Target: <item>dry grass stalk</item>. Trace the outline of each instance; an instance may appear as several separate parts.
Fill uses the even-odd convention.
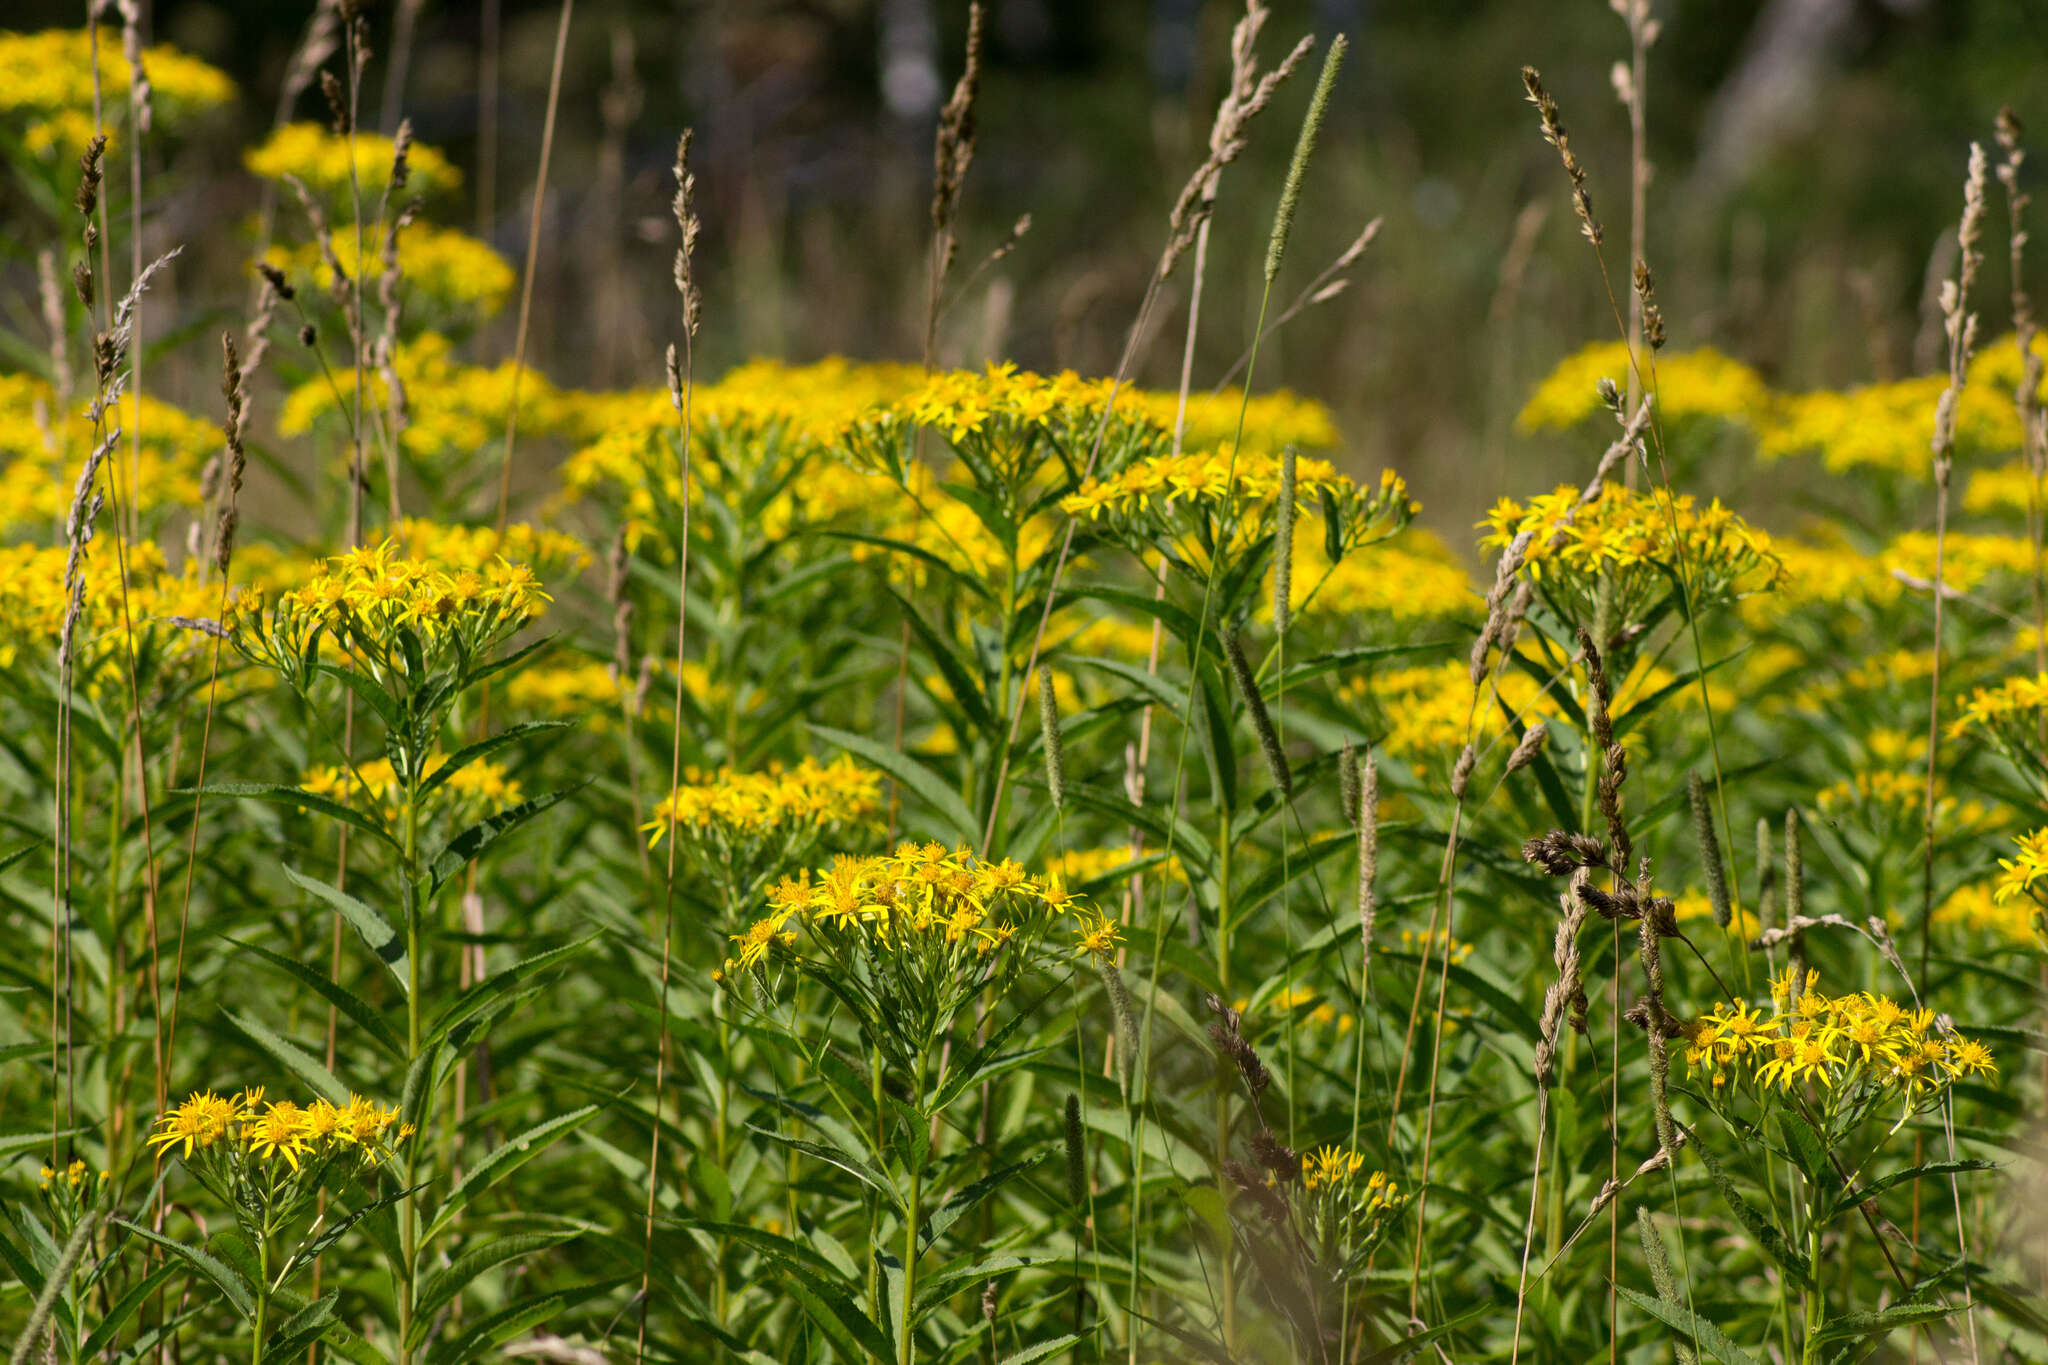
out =
[[[692,256],[702,226],[694,208],[694,177],[689,161],[693,132],[686,128],[679,138],[672,174],[676,187],[671,206],[680,236],[672,275],[681,301],[683,341],[681,356],[673,342],[666,348],[665,369],[671,403],[678,417],[681,502],[677,581],[677,614],[670,792],[679,784],[681,771],[691,500],[691,402],[693,394],[694,338],[701,319],[700,297],[695,282]],[[644,1228],[642,1276],[639,1289],[635,1360],[644,1360],[652,1262],[652,1244],[658,1184],[662,1105],[670,1043],[667,1006],[672,974],[672,948],[679,805],[671,801],[661,936],[662,952],[659,998],[659,1035]],[[564,0],[562,38],[566,36],[570,0]],[[560,74],[560,49],[558,44],[556,76]]]
[[[1927,749],[1927,773],[1924,789],[1919,984],[1924,991],[1929,952],[1933,899],[1936,779],[1940,734],[1940,697],[1947,518],[1956,435],[1957,414],[1978,327],[1977,315],[1969,309],[1969,298],[1983,260],[1981,238],[1986,210],[1987,157],[1981,144],[1972,143],[1964,187],[1964,203],[1957,232],[1958,256],[1956,277],[1943,283],[1940,296],[1948,360],[1948,382],[1936,405],[1931,446],[1936,498],[1932,660]]]
[[[1232,31],[1230,83],[1210,129],[1207,156],[1188,179],[1169,214],[1167,245],[1156,268],[1155,279],[1164,282],[1193,243],[1201,226],[1213,212],[1221,171],[1247,149],[1249,126],[1313,49],[1313,39],[1304,36],[1275,68],[1262,74],[1258,69],[1255,44],[1271,10],[1260,0],[1247,0],[1246,13]]]
[[[1524,66],[1520,72],[1528,99],[1538,110],[1544,139],[1557,150],[1570,183],[1574,210],[1580,221],[1582,234],[1597,248],[1604,242],[1604,231],[1594,215],[1585,172],[1571,147],[1569,135],[1561,121],[1556,103],[1541,82],[1540,75],[1533,66]]]

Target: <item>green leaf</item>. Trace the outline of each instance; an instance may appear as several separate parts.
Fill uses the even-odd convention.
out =
[[[455,1365],[476,1358],[553,1316],[632,1280],[629,1275],[579,1286],[534,1298],[519,1298],[505,1308],[480,1320],[472,1330],[443,1350],[429,1349],[424,1359],[432,1365]]]
[[[901,1202],[893,1185],[882,1172],[866,1161],[836,1146],[799,1139],[759,1125],[748,1124],[749,1130],[773,1141],[845,1171],[885,1197],[893,1207],[901,1209]]]
[[[1460,1327],[1489,1311],[1489,1308],[1481,1308],[1406,1338],[1356,1361],[1356,1365],[1392,1365],[1410,1357],[1422,1349],[1447,1336]]]
[[[1822,1342],[1866,1337],[1888,1333],[1895,1329],[1945,1319],[1960,1310],[1960,1305],[1905,1303],[1872,1312],[1849,1313],[1827,1321],[1813,1333],[1812,1342]]]
[[[468,1171],[436,1211],[432,1222],[420,1241],[422,1246],[430,1242],[451,1224],[456,1214],[476,1197],[546,1150],[551,1145],[586,1122],[603,1107],[598,1104],[591,1104],[548,1120],[509,1140]]]
[[[974,671],[939,633],[930,626],[909,600],[893,588],[887,589],[899,605],[910,627],[933,659],[956,703],[965,713],[969,726],[991,736],[997,735],[999,727],[990,710]]]
[[[979,845],[982,830],[963,799],[931,769],[915,759],[859,735],[830,727],[813,724],[809,726],[811,732],[859,757],[893,777],[921,798],[934,815],[941,817],[959,839],[971,845]]]
[[[1032,1166],[1035,1161],[1025,1160],[1000,1168],[960,1189],[927,1216],[922,1231],[924,1248],[929,1249],[958,1220],[1013,1177]]]
[[[590,782],[585,782],[531,799],[487,817],[454,836],[430,862],[435,887],[444,885],[493,844],[531,819],[578,792]]]
[[[792,1261],[780,1261],[778,1266],[784,1287],[803,1309],[806,1315],[849,1361],[871,1358],[882,1360],[895,1360],[895,1352],[886,1332],[858,1307],[851,1293]]]
[[[1626,1300],[1682,1335],[1689,1342],[1696,1342],[1701,1350],[1728,1365],[1761,1365],[1757,1358],[1737,1347],[1712,1323],[1679,1305],[1669,1304],[1618,1284],[1615,1291]]]
[[[357,995],[328,978],[326,974],[247,940],[229,938],[230,942],[242,951],[254,954],[325,999],[362,1030],[378,1046],[394,1059],[402,1059],[406,1051],[403,1040],[375,1009]]]
[[[239,1272],[208,1252],[185,1244],[123,1219],[112,1219],[113,1223],[165,1248],[201,1274],[218,1288],[245,1318],[254,1318],[254,1298],[250,1287]]]
[[[460,995],[433,1022],[427,1036],[428,1045],[445,1040],[459,1025],[486,1009],[509,999],[518,989],[547,968],[584,950],[600,936],[593,933],[571,943],[536,954],[484,980]]]
[[[134,1284],[104,1313],[78,1352],[78,1360],[89,1360],[97,1357],[117,1339],[121,1330],[146,1300],[183,1268],[175,1262],[166,1261]]]
[[[1066,1335],[1028,1347],[1023,1350],[1003,1358],[1002,1365],[1029,1365],[1066,1349],[1085,1338],[1077,1334]]]
[[[264,1344],[263,1360],[294,1360],[302,1357],[307,1346],[322,1336],[334,1320],[334,1307],[340,1291],[333,1291],[306,1305],[277,1326],[276,1330]]]
[[[213,795],[230,796],[295,806],[312,812],[326,815],[371,835],[394,849],[398,846],[382,824],[344,804],[291,785],[254,783],[215,783],[202,788],[176,788],[173,794],[198,796]]]
[[[283,871],[293,884],[326,903],[350,923],[373,954],[388,968],[404,993],[409,991],[408,964],[403,940],[384,917],[366,904],[331,884],[304,876],[288,865],[283,865]]]
[[[448,1265],[434,1271],[422,1284],[414,1313],[414,1329],[408,1341],[415,1348],[424,1341],[435,1316],[478,1276],[500,1265],[564,1243],[581,1235],[581,1229],[522,1234],[495,1238],[465,1252]]]
[[[334,663],[322,662],[314,665],[314,672],[334,677],[349,691],[369,705],[389,732],[399,733],[404,730],[404,718],[395,697],[369,677],[355,670]]]
[[[1913,1166],[1879,1178],[1856,1190],[1840,1196],[1828,1206],[1822,1221],[1827,1222],[1890,1189],[1928,1176],[1954,1174],[1998,1169],[2001,1163],[1985,1160],[1964,1159],[1952,1161],[1939,1161]]]
[[[441,786],[466,766],[537,733],[572,728],[571,723],[562,721],[537,721],[517,724],[451,754],[421,782],[420,791],[423,795]]]
[[[1770,1258],[1802,1285],[1811,1288],[1814,1284],[1810,1264],[1788,1242],[1782,1232],[1740,1194],[1717,1159],[1698,1140],[1698,1134],[1694,1133],[1694,1149],[1702,1159],[1717,1190],[1747,1231]]]
[[[323,1064],[301,1048],[251,1018],[234,1010],[225,1010],[223,1015],[253,1042],[322,1097],[337,1105],[347,1104],[350,1091]]]

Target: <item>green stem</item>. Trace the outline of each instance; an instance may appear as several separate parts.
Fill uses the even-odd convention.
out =
[[[262,1365],[265,1341],[267,1312],[269,1303],[268,1236],[259,1236],[257,1249],[259,1274],[254,1289],[254,1307],[251,1343],[251,1365]]]
[[[409,764],[412,775],[404,816],[402,883],[404,887],[407,952],[407,1066],[408,1073],[420,1057],[422,1037],[421,994],[422,924],[424,909],[421,902],[417,863],[418,845],[419,763]],[[398,1275],[399,1365],[410,1365],[412,1358],[411,1336],[414,1312],[414,1282],[418,1249],[418,1210],[414,1197],[408,1193],[400,1202],[401,1263]],[[424,1096],[417,1127],[425,1129],[432,1095]],[[416,1160],[408,1168],[409,1183],[417,1183]]]
[[[917,1239],[921,1221],[923,1162],[919,1161],[912,1165],[902,1255],[903,1293],[898,1355],[898,1365],[911,1365],[915,1358],[914,1301],[918,1255]],[[920,1052],[916,1070],[916,1088],[910,1108],[916,1122],[922,1125],[928,1121],[923,1109],[927,1071],[928,1049]]]
[[[1231,874],[1230,807],[1219,802],[1216,956],[1219,998],[1228,1006],[1231,979],[1230,964],[1231,932],[1230,882]],[[1219,1249],[1223,1338],[1227,1350],[1235,1351],[1237,1333],[1234,1262],[1228,1230]],[[1227,1074],[1219,1078],[1216,1108],[1216,1144],[1215,1167],[1218,1192],[1225,1191],[1225,1163],[1229,1160],[1231,1135],[1230,1102],[1233,1079]]]

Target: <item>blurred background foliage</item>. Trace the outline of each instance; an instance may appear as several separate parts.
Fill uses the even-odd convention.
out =
[[[702,373],[754,356],[919,357],[932,120],[957,71],[967,7],[952,0],[759,0],[685,5],[582,0],[574,8],[536,280],[533,359],[558,385],[654,385],[670,333],[668,177],[676,130],[695,125],[709,308]],[[1516,77],[1523,62],[1541,68],[1591,175],[1596,212],[1626,242],[1629,129],[1610,71],[1628,53],[1624,25],[1600,0],[1277,0],[1270,60],[1301,30],[1348,34],[1354,46],[1281,289],[1290,295],[1379,215],[1386,225],[1346,294],[1289,324],[1263,373],[1333,405],[1358,468],[1397,467],[1455,545],[1512,466],[1516,486],[1540,486],[1581,464],[1570,438],[1517,436],[1511,420],[1537,380],[1581,344],[1614,338],[1614,321]],[[1676,349],[1713,345],[1750,362],[1781,389],[1839,386],[1933,370],[1940,340],[1929,287],[1947,261],[1965,152],[2001,103],[2048,129],[2048,5],[2028,0],[1665,0],[1650,69],[1648,245]],[[1029,368],[1109,372],[1156,252],[1169,199],[1201,153],[1239,7],[1199,0],[989,0],[989,54],[957,283],[1028,213],[1034,225],[1018,249],[975,277],[946,313],[939,359],[969,366],[1002,354]],[[516,264],[524,255],[559,6],[546,0],[376,0],[365,118],[389,130],[401,110],[465,175],[429,215],[482,234]],[[187,244],[168,286],[192,335],[241,310],[242,237],[208,229],[255,216],[261,186],[239,166],[240,129],[268,125],[311,4],[160,0],[146,14],[149,32],[234,75],[240,99],[182,137],[153,141],[148,251]],[[1222,188],[1195,378],[1213,384],[1243,350],[1257,304],[1262,241],[1308,81],[1295,81]],[[33,253],[60,230],[30,203],[0,201],[9,309],[33,315]],[[1764,511],[1796,471],[1731,461],[1719,490]],[[1142,382],[1172,387],[1183,319],[1169,308],[1139,366]],[[77,26],[79,4],[9,0],[7,27]],[[197,401],[215,382],[174,354],[152,386]],[[1986,336],[2007,329],[2004,252],[1984,272]],[[510,355],[517,304],[487,324],[478,356]],[[317,88],[291,113],[325,120]]]

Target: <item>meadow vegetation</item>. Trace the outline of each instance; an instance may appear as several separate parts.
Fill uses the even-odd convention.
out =
[[[1582,452],[1567,485],[1507,488],[1478,527],[1432,524],[1400,475],[1346,458],[1332,414],[1261,365],[1261,343],[1373,265],[1371,227],[1333,265],[1289,254],[1293,217],[1316,209],[1318,133],[1344,44],[1283,46],[1256,0],[1237,24],[1207,154],[1172,206],[1120,368],[1103,376],[936,364],[938,316],[1002,268],[962,250],[958,204],[973,188],[980,17],[937,130],[924,356],[697,368],[698,342],[748,303],[703,290],[689,134],[672,171],[675,303],[666,372],[623,392],[557,387],[529,357],[530,274],[449,223],[464,178],[435,148],[358,129],[371,18],[344,0],[320,7],[292,75],[308,109],[248,138],[241,166],[270,189],[245,248],[245,315],[216,337],[151,304],[172,260],[143,258],[141,147],[191,136],[233,87],[198,56],[140,43],[133,5],[96,30],[0,35],[0,145],[23,210],[6,221],[15,309],[0,364],[0,776],[0,1335],[23,1361],[877,1361],[1791,1361],[2048,1359],[2048,1186],[2039,1172],[2048,1065],[2048,661],[2041,338],[2027,293],[2025,132],[2003,113],[1957,171],[1958,255],[1942,290],[1940,370],[1838,391],[1784,391],[1740,359],[1668,337],[1652,266],[1601,224],[1649,168],[1584,166],[1537,71],[1522,89],[1613,322],[1524,397],[1517,425]],[[1209,250],[1217,213],[1270,223],[1259,310],[1228,383],[1194,373],[1192,338],[1205,272],[1253,269]],[[1729,458],[1800,466],[1817,510],[1775,535],[1714,483]],[[186,410],[146,387],[169,347],[219,356],[219,401]],[[1229,169],[1254,139],[1294,146],[1279,202],[1257,202]],[[1141,337],[1189,335],[1179,387],[1144,387],[1130,370]],[[1645,2],[1621,0],[1639,81],[1657,34]],[[515,347],[484,354],[479,325],[516,314]],[[1298,129],[1274,112],[1289,83],[1315,86]],[[1978,279],[1991,250],[2009,253],[2010,298]],[[244,495],[258,476],[288,495],[278,517]]]

